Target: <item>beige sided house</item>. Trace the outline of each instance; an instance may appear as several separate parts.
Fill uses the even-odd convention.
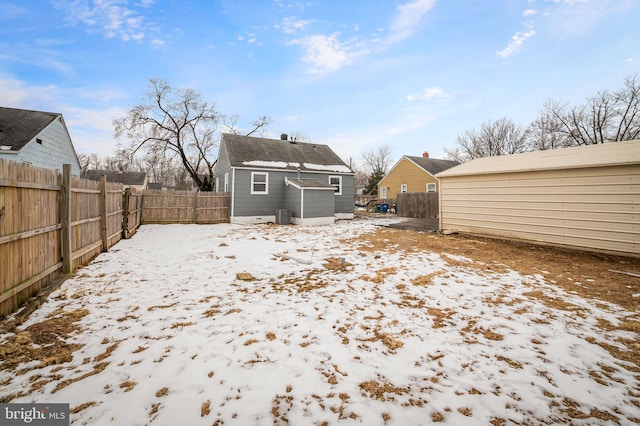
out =
[[[446,160],[429,158],[429,154],[425,151],[422,157],[412,156],[403,156],[389,171],[378,184],[378,197],[382,199],[387,199],[391,200],[396,199],[398,193],[409,192],[438,192],[439,188],[438,180],[435,175],[440,172],[459,164],[459,162]]]
[[[440,173],[440,230],[452,229],[476,234],[521,240],[593,251],[640,257],[640,140],[635,140],[477,159]]]

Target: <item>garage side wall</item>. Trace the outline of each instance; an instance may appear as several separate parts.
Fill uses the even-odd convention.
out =
[[[573,169],[441,177],[440,222],[441,230],[453,229],[476,234],[532,241],[561,246],[640,257],[640,165],[581,168]]]

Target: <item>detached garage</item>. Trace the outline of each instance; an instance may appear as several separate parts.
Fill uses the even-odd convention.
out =
[[[535,242],[586,250],[640,257],[640,140],[629,141],[477,159],[437,174],[440,181],[440,229]]]

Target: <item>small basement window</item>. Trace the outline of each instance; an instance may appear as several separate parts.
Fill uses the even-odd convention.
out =
[[[268,173],[264,172],[251,172],[251,194],[268,194]]]
[[[43,143],[42,139],[38,138],[36,138],[36,143],[40,144],[41,146]]]
[[[427,186],[426,191],[427,192],[436,192],[436,184],[434,183],[427,183],[426,186]]]
[[[329,185],[331,185],[335,187],[335,195],[342,195],[342,176],[329,176]]]

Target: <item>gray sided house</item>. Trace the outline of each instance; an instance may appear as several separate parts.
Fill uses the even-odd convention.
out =
[[[354,212],[354,173],[327,145],[270,139],[224,134],[221,141],[214,177],[216,191],[230,193],[230,222],[235,223],[259,223],[276,222],[276,216],[283,211],[289,213],[292,223],[306,225],[332,224],[336,219],[352,219]]]
[[[37,167],[62,170],[62,164],[71,164],[71,173],[80,176],[80,165],[67,128],[61,114],[0,107],[0,158],[12,161],[27,163]]]

